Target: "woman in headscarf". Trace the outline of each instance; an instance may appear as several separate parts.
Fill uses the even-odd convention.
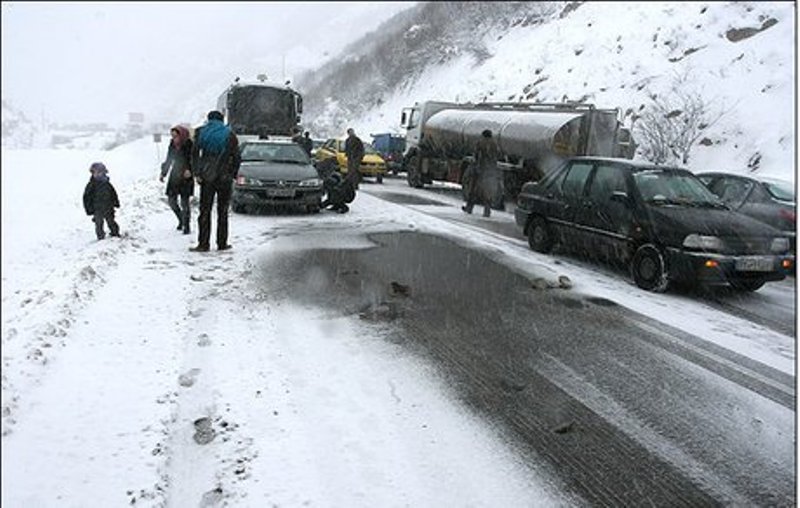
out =
[[[163,182],[168,173],[166,191],[169,205],[179,220],[177,229],[182,230],[184,234],[190,234],[190,207],[189,202],[194,190],[193,170],[191,166],[192,156],[192,142],[189,131],[184,125],[176,125],[170,129],[171,140],[165,161],[161,167],[160,181]],[[180,205],[177,203],[180,196]]]

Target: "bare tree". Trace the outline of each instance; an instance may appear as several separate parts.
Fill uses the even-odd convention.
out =
[[[674,78],[669,94],[659,96],[654,93],[650,94],[651,102],[635,121],[634,130],[640,153],[647,159],[656,163],[675,163],[688,164],[690,151],[706,130],[720,119],[725,114],[712,106],[713,100],[708,100],[689,86],[687,73]]]

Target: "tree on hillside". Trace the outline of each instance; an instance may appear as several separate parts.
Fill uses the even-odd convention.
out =
[[[713,100],[708,100],[699,93],[693,90],[689,84],[688,74],[682,74],[675,77],[668,93],[661,95],[650,93],[651,103],[645,107],[644,112],[636,118],[633,126],[640,153],[646,159],[656,163],[671,163],[688,164],[691,149],[707,129],[723,116],[723,112],[716,111],[712,106]]]

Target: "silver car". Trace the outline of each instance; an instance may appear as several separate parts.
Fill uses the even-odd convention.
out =
[[[299,207],[311,213],[320,212],[323,193],[323,183],[303,148],[290,140],[278,139],[258,140],[246,140],[240,145],[241,165],[233,187],[232,206],[234,212],[241,213],[250,208],[261,207]]]

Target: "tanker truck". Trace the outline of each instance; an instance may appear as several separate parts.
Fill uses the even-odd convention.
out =
[[[406,151],[403,158],[403,165],[409,186],[420,188],[434,181],[447,181],[461,184],[466,169],[473,160],[474,146],[485,129],[491,130],[500,152],[499,166],[502,170],[506,196],[514,199],[525,182],[538,180],[554,168],[567,156],[586,155],[633,158],[635,148],[629,129],[622,127],[617,109],[597,109],[593,104],[579,103],[496,103],[462,104],[434,101],[426,101],[402,110],[401,124],[406,130]]]

